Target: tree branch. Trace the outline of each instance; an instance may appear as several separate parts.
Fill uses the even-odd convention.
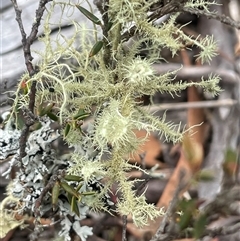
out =
[[[32,62],[33,58],[31,54],[31,46],[37,35],[41,20],[42,17],[45,9],[45,5],[52,0],[40,0],[39,5],[36,11],[35,20],[36,21],[32,24],[32,28],[28,38],[24,28],[21,15],[22,11],[19,7],[17,3],[17,0],[11,0],[16,14],[16,20],[18,23],[20,31],[22,38],[22,44],[25,61],[26,66],[30,77],[31,77],[36,74],[38,70],[37,68],[33,66]],[[35,122],[31,122],[33,121],[27,123],[27,120],[29,116],[24,115],[25,122],[25,126],[23,129],[20,139],[20,164],[22,159],[25,155],[26,155],[25,150],[30,126]],[[36,81],[33,81],[31,85],[29,96],[29,109],[33,114],[34,112],[35,101],[36,89]]]
[[[159,8],[158,8],[151,14],[149,15],[148,20],[149,22],[154,21],[168,14],[172,13],[181,12],[185,12],[193,14],[200,16],[200,15],[205,16],[210,19],[214,19],[219,21],[225,24],[235,28],[240,29],[240,22],[237,22],[233,20],[229,17],[223,14],[220,14],[212,12],[207,12],[203,10],[184,7],[184,4],[188,1],[184,0],[173,0],[163,6],[161,4]],[[136,26],[133,26],[122,35],[122,39],[126,39],[127,40],[133,36],[136,32]]]
[[[128,216],[124,215],[122,217],[123,224],[122,237],[122,241],[127,241],[126,235],[127,225],[127,217]]]
[[[182,170],[180,171],[179,180],[179,184],[175,191],[175,192],[166,212],[162,221],[156,233],[150,241],[163,241],[172,240],[172,236],[176,236],[176,230],[173,230],[175,226],[175,224],[171,222],[169,225],[169,221],[173,216],[178,200],[179,195],[186,185],[186,184],[183,180],[185,172]],[[166,229],[170,229],[171,230],[166,230]]]
[[[227,227],[225,227],[223,226],[212,229],[206,229],[203,236],[207,236],[214,237],[222,235],[225,235],[223,236],[231,234],[238,232],[239,232],[240,228],[240,224],[239,222],[231,226]]]
[[[232,19],[229,17],[223,14],[219,14],[215,12],[207,12],[203,10],[190,8],[184,7],[181,10],[185,12],[186,12],[200,16],[201,15],[207,17],[209,19],[214,19],[219,21],[225,24],[235,28],[240,29],[240,22],[237,22]]]

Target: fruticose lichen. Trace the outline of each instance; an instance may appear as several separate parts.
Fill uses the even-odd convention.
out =
[[[60,233],[66,240],[70,240],[69,231],[74,230],[84,241],[92,232],[90,227],[80,227],[79,221],[85,217],[89,209],[106,211],[111,212],[111,205],[115,205],[120,215],[131,215],[134,223],[138,226],[146,225],[149,219],[153,219],[162,214],[162,210],[156,209],[152,204],[147,204],[144,196],[138,196],[133,188],[134,182],[129,181],[125,174],[134,167],[128,163],[128,156],[136,151],[141,143],[147,139],[149,133],[153,131],[157,132],[167,140],[175,143],[181,141],[183,134],[180,130],[179,125],[165,122],[165,117],[159,118],[154,116],[141,106],[138,99],[144,95],[152,96],[157,92],[166,92],[174,95],[192,85],[199,86],[215,95],[220,91],[218,85],[219,77],[211,75],[208,81],[194,82],[178,82],[173,79],[177,72],[169,72],[160,76],[156,74],[152,66],[153,62],[160,62],[159,49],[168,48],[174,56],[179,50],[190,43],[200,48],[199,59],[209,62],[215,54],[216,45],[212,37],[207,36],[199,41],[185,34],[175,23],[177,15],[173,15],[164,23],[157,25],[152,21],[148,21],[148,13],[151,5],[157,1],[138,0],[130,1],[109,0],[107,8],[100,25],[95,25],[93,29],[86,28],[75,20],[71,19],[70,12],[77,11],[82,14],[73,2],[62,2],[54,1],[47,7],[47,15],[44,20],[44,35],[38,39],[44,44],[45,49],[37,52],[41,60],[37,63],[39,71],[32,77],[25,73],[20,80],[12,112],[8,118],[12,121],[18,115],[16,111],[28,106],[29,100],[29,89],[32,83],[36,80],[36,105],[33,113],[38,116],[41,127],[32,131],[29,135],[26,145],[26,154],[19,164],[18,155],[20,130],[0,130],[1,158],[5,158],[10,155],[15,155],[12,164],[21,166],[16,177],[9,186],[8,193],[18,199],[21,204],[21,209],[13,211],[23,212],[35,212],[36,203],[53,175],[60,170],[64,170],[66,174],[79,177],[78,181],[67,181],[67,184],[73,188],[79,200],[71,204],[68,191],[60,188],[56,205],[61,218],[62,229]],[[60,5],[59,24],[62,18],[69,18],[72,26],[72,37],[68,38],[61,34],[61,28],[56,24],[60,28],[56,38],[52,38],[50,27],[52,14]],[[51,144],[61,136],[73,151],[63,160],[57,156]],[[42,199],[39,211],[41,216],[52,210],[53,196],[49,190]],[[121,194],[116,203],[112,202],[109,192],[114,183]],[[128,30],[135,24],[137,37],[133,40],[132,45],[128,47]],[[143,58],[137,55],[143,43],[148,44],[149,55]],[[200,1],[188,1],[191,7],[207,7],[212,2]],[[146,129],[147,136],[142,139],[137,139],[134,130]],[[51,123],[58,124],[59,131],[54,130]],[[62,180],[57,180],[56,184],[61,184]],[[78,206],[75,212],[72,205]]]

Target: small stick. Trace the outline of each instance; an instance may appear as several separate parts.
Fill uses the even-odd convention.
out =
[[[127,222],[127,216],[125,215],[122,216],[123,224],[122,237],[122,241],[127,241],[126,236]]]
[[[162,221],[156,233],[152,238],[150,241],[154,241],[169,240],[168,237],[172,235],[170,232],[166,233],[165,230],[166,227],[169,221],[170,217],[172,217],[175,210],[175,208],[177,204],[179,195],[186,185],[186,184],[183,180],[185,172],[182,170],[180,171],[179,180],[179,184],[176,189],[173,196],[172,200],[169,205]],[[162,238],[163,236],[163,240]]]
[[[239,102],[237,100],[229,99],[225,99],[223,100],[202,101],[190,102],[172,103],[167,103],[159,105],[154,105],[149,108],[148,106],[148,108],[150,112],[154,112],[164,110],[177,110],[181,109],[198,108],[207,108],[226,107],[230,107],[235,105]]]

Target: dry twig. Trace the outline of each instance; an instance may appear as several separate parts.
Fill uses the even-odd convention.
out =
[[[124,215],[122,217],[123,224],[122,235],[122,241],[127,241],[126,235],[127,225],[127,217],[128,216]]]
[[[179,184],[177,188],[176,189],[171,202],[170,203],[168,207],[165,215],[156,233],[150,241],[165,241],[172,240],[172,236],[176,235],[174,234],[176,233],[171,231],[173,230],[166,230],[167,225],[168,226],[170,218],[173,217],[178,200],[179,195],[182,190],[186,187],[186,183],[183,180],[185,172],[182,169],[180,172],[179,180]]]
[[[207,108],[226,107],[230,107],[235,105],[239,102],[236,100],[230,99],[226,99],[224,100],[219,100],[203,101],[189,102],[171,103],[166,103],[159,105],[153,105],[149,108],[148,108],[150,112],[155,113],[153,112],[164,110],[176,110],[194,108]]]
[[[23,25],[21,14],[22,12],[19,7],[17,1],[18,0],[12,0],[12,3],[16,13],[16,20],[18,23],[22,38],[22,43],[25,61],[26,66],[30,77],[36,74],[37,70],[37,68],[33,66],[32,62],[33,58],[31,54],[31,46],[35,39],[36,38],[43,14],[45,10],[45,5],[52,0],[40,0],[39,3],[38,7],[36,11],[35,20],[33,24],[32,23],[32,28],[28,38]],[[26,154],[25,150],[27,141],[27,137],[29,132],[30,126],[35,122],[31,122],[27,123],[27,118],[31,116],[25,116],[25,126],[23,129],[20,139],[20,156],[19,154],[20,159],[20,163],[22,163],[22,159]],[[30,91],[29,94],[29,108],[30,112],[34,113],[35,102],[36,88],[36,81],[33,81],[31,85]]]
[[[240,29],[240,22],[237,22],[232,19],[229,17],[223,14],[219,14],[216,12],[207,12],[203,10],[190,8],[184,7],[181,10],[185,12],[189,12],[189,13],[198,15],[199,16],[201,15],[207,17],[209,19],[214,19],[219,21],[225,24],[235,28],[238,29]]]

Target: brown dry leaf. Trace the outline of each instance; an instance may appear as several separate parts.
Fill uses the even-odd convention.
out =
[[[127,226],[127,231],[131,234],[136,238],[140,239],[144,239],[144,237],[148,236],[152,237],[155,233],[156,229],[157,226],[157,229],[159,225],[162,218],[162,216],[155,221],[150,222],[150,224],[149,225],[142,228],[139,228],[135,226],[136,225],[132,223],[128,223]]]
[[[184,136],[182,149],[179,161],[160,199],[156,206],[161,207],[167,207],[172,198],[177,186],[178,186],[179,176],[181,170],[185,170],[185,181],[189,181],[192,176],[200,167],[203,160],[203,150],[204,136],[205,130],[204,132],[205,126],[203,125],[198,125],[204,121],[204,114],[203,109],[198,109],[188,109],[188,121],[187,119],[188,126],[192,128],[191,130],[194,134],[189,135],[189,132]],[[201,99],[200,95],[194,86],[188,89],[188,101],[200,101]]]
[[[144,144],[140,146],[137,152],[130,156],[130,161],[131,163],[135,163],[142,164],[141,161],[140,155],[145,154],[144,159],[144,164],[148,167],[152,167],[157,164],[161,164],[157,159],[157,158],[160,154],[162,150],[160,141],[151,133],[148,137]],[[147,134],[148,133],[144,130],[136,130],[134,131],[137,138],[145,138]]]
[[[202,163],[203,157],[203,148],[201,144],[194,140],[195,139],[188,135],[185,135],[183,141],[183,154],[185,158],[183,160],[187,162],[186,164],[190,167],[192,174],[196,173],[199,169]]]

